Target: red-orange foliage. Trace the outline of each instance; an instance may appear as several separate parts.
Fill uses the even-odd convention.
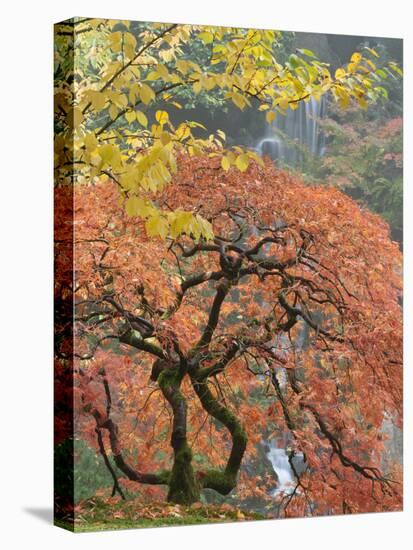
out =
[[[74,193],[74,281],[57,276],[59,300],[74,291],[76,323],[74,328],[76,433],[117,463],[130,483],[169,485],[169,499],[183,503],[196,500],[202,487],[211,487],[225,494],[236,486],[239,462],[255,454],[256,444],[266,437],[288,440],[289,454],[304,453],[307,469],[297,476],[294,491],[276,497],[283,515],[297,516],[317,514],[393,510],[401,508],[401,466],[383,462],[385,439],[383,424],[386,420],[400,426],[402,421],[402,383],[401,258],[397,245],[389,240],[387,224],[332,187],[310,187],[267,164],[262,168],[253,163],[244,174],[232,169],[225,173],[211,158],[182,158],[174,181],[158,199],[162,208],[194,210],[213,223],[215,241],[196,242],[188,235],[165,241],[146,237],[143,220],[126,216],[115,183],[78,186]],[[56,273],[67,271],[67,226],[57,226]],[[253,479],[244,472],[238,483],[239,494],[267,495],[264,480]],[[65,190],[58,190],[57,219],[64,220],[70,213],[70,201],[64,200]],[[59,363],[70,360],[70,338],[58,343]],[[192,478],[179,492],[171,479],[174,475]],[[64,336],[68,330],[68,319],[58,324]],[[191,452],[181,455],[181,450],[196,452],[200,462],[191,461]],[[181,405],[188,407],[187,422],[183,422]],[[184,455],[185,469],[176,466]],[[171,435],[175,454],[175,461],[170,450]],[[248,442],[244,457],[245,430]]]

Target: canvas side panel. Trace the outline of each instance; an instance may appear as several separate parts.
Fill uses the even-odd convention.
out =
[[[74,473],[73,362],[73,308],[74,208],[73,164],[73,85],[74,63],[74,20],[70,20],[54,25],[54,193],[54,270],[55,276],[54,299],[54,347],[55,351],[54,364],[54,518],[55,524],[70,530],[74,529]]]

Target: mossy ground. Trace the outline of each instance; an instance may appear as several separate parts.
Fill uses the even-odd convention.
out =
[[[115,498],[95,498],[86,500],[76,506],[74,526],[64,521],[55,521],[56,525],[75,532],[81,532],[105,530],[113,530],[133,528],[144,528],[183,525],[205,524],[266,519],[263,515],[244,511],[226,504],[222,505],[208,505],[197,503],[190,506],[176,505],[163,502],[144,504],[136,500],[123,501]]]

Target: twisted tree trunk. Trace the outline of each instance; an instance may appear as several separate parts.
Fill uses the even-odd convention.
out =
[[[224,471],[212,469],[202,473],[202,487],[213,489],[221,494],[226,495],[236,487],[237,477],[247,445],[247,435],[241,423],[235,415],[215,398],[209,388],[207,379],[201,379],[195,373],[191,378],[194,389],[205,411],[214,418],[222,423],[231,434],[232,442],[232,448]]]
[[[200,500],[200,486],[196,478],[192,465],[192,451],[187,442],[187,406],[186,401],[180,389],[183,376],[178,364],[177,366],[164,369],[160,374],[158,379],[158,383],[165,397],[171,406],[173,414],[173,421],[171,443],[174,453],[174,461],[168,482],[169,489],[168,494],[168,501],[181,504],[191,504]]]

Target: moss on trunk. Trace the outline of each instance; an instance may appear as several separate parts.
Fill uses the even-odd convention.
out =
[[[245,431],[241,423],[233,412],[220,403],[213,395],[209,389],[207,380],[198,380],[194,374],[192,378],[193,387],[200,400],[203,407],[210,415],[219,421],[227,428],[231,435],[232,439],[232,448],[224,471],[214,470],[209,470],[203,475],[202,484],[203,488],[210,488],[215,490],[224,495],[228,494],[231,490],[235,488],[237,481],[237,477],[246,448],[248,439]]]
[[[192,465],[192,453],[190,448],[187,445],[175,453],[173,468],[169,480],[169,484],[168,501],[179,504],[191,504],[200,500],[200,486],[196,478]]]
[[[193,469],[192,464],[192,452],[187,442],[187,406],[185,398],[181,392],[180,387],[183,377],[181,368],[177,365],[165,369],[159,374],[158,383],[165,397],[171,406],[173,414],[173,423],[171,441],[171,445],[174,451],[174,463],[169,477],[168,484],[169,488],[168,495],[168,501],[179,504],[189,505],[200,500],[200,486]]]

